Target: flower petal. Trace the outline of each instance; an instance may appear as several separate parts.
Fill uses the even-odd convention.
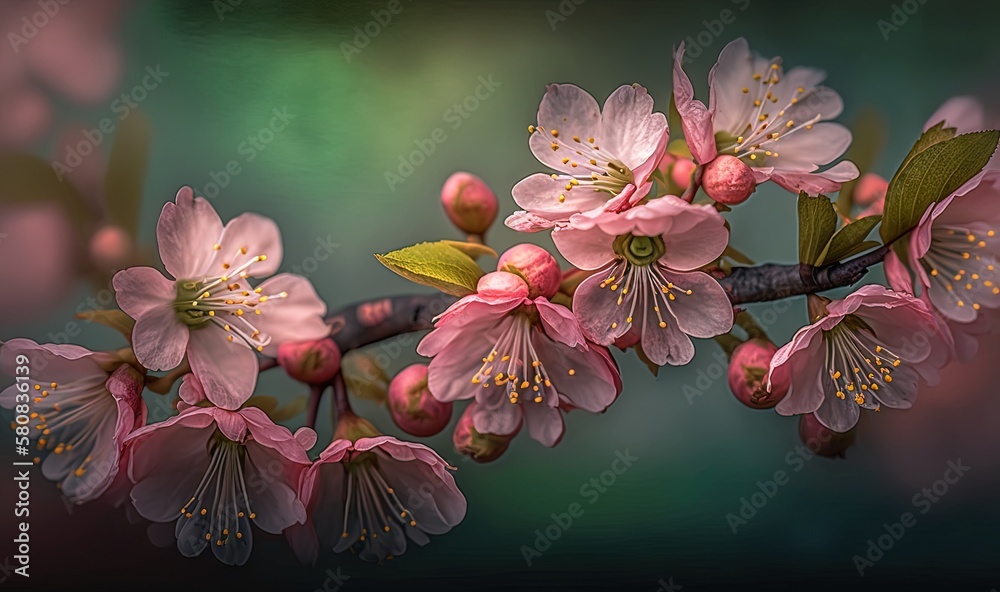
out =
[[[266,256],[264,260],[253,263],[246,269],[248,277],[267,277],[274,274],[280,266],[283,256],[283,250],[279,228],[273,220],[253,213],[245,213],[233,219],[226,224],[218,241],[220,248],[215,251],[215,256],[209,268],[217,268],[219,274],[225,273],[224,269],[239,269],[246,263],[259,256]],[[223,269],[223,264],[230,266]]]
[[[702,272],[677,273],[661,267],[661,273],[668,282],[672,282],[677,288],[670,291],[676,295],[675,299],[667,299],[667,306],[681,331],[694,337],[709,338],[728,332],[733,327],[733,307],[725,291],[716,279]]]
[[[149,370],[170,370],[180,365],[189,341],[189,328],[179,321],[171,304],[165,303],[149,309],[137,319],[132,332],[133,347],[138,361]]]
[[[244,344],[227,341],[227,333],[218,327],[210,326],[191,332],[188,348],[188,358],[193,372],[204,387],[205,394],[212,403],[224,409],[237,409],[250,398],[257,381],[258,365],[256,353]]]
[[[157,240],[160,256],[167,271],[176,279],[192,279],[200,277],[208,271],[216,253],[214,246],[219,242],[223,229],[221,219],[208,201],[201,197],[195,198],[191,187],[182,187],[177,194],[175,203],[169,202],[164,205],[157,226]]]
[[[155,269],[150,267],[133,267],[117,272],[113,278],[112,283],[116,293],[116,299],[120,308],[133,319],[137,319],[153,308],[172,301],[176,293],[174,282],[168,279]]]

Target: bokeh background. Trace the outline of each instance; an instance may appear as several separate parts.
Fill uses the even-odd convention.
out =
[[[957,93],[996,99],[1000,4],[927,0],[810,3],[757,0],[658,1],[544,0],[533,2],[199,0],[127,3],[71,0],[16,52],[10,38],[42,4],[4,1],[0,14],[0,148],[6,156],[0,187],[0,338],[65,339],[97,348],[121,346],[113,331],[71,317],[94,301],[108,305],[108,267],[88,256],[91,233],[131,207],[137,214],[136,259],[154,254],[154,227],[160,208],[185,183],[208,195],[224,219],[251,210],[277,219],[285,240],[284,270],[305,272],[332,308],[369,297],[420,290],[381,267],[371,255],[424,240],[458,237],[437,205],[441,184],[452,171],[468,170],[484,178],[501,198],[501,218],[514,210],[509,187],[539,167],[527,149],[527,131],[547,82],[574,82],[602,100],[621,83],[643,83],[665,112],[670,92],[671,47],[689,36],[690,73],[699,93],[721,47],[740,35],[765,56],[783,55],[786,65],[822,66],[848,106],[840,120],[850,124],[869,108],[880,114],[889,138],[874,170],[889,176],[937,105]],[[37,473],[31,489],[32,588],[53,590],[95,584],[107,589],[206,587],[297,590],[335,589],[329,573],[346,575],[342,589],[590,589],[683,590],[934,589],[989,591],[999,587],[1000,402],[994,373],[1000,339],[989,338],[975,363],[948,368],[941,386],[924,389],[914,410],[867,416],[847,459],[788,462],[799,443],[796,420],[745,408],[729,394],[713,342],[700,343],[694,363],[652,376],[633,356],[619,355],[627,390],[603,416],[572,413],[564,441],[551,451],[522,436],[499,462],[483,466],[464,461],[452,449],[449,430],[426,441],[458,467],[457,481],[469,499],[469,516],[453,532],[384,565],[365,564],[350,555],[324,554],[316,568],[300,567],[281,537],[257,536],[249,564],[239,569],[220,565],[208,554],[193,560],[151,543],[144,524],[100,503],[70,508]],[[796,244],[793,198],[768,186],[731,214],[733,244],[758,261],[791,262]],[[65,160],[65,138],[96,127],[107,117],[115,127],[74,175],[85,204],[74,209],[46,193],[14,153]],[[148,168],[126,175],[142,194],[131,206],[111,198],[101,181],[116,135],[134,127],[150,136]],[[907,510],[918,520],[862,578],[853,560]],[[806,321],[803,298],[786,307],[754,306],[779,345]],[[727,518],[781,469],[790,480],[734,534]],[[575,502],[585,511],[529,565],[522,551]],[[943,477],[950,460],[972,468],[922,515],[913,497]],[[438,127],[447,137],[401,183],[385,178]],[[594,500],[580,491],[625,452],[638,459]],[[281,398],[303,395],[304,389],[271,372],[257,390]],[[484,78],[494,84],[487,98],[458,118],[453,106],[473,94]],[[0,559],[13,554],[14,517],[2,510]],[[386,433],[398,433],[384,410],[363,402],[360,407]],[[526,239],[498,225],[489,240],[498,250]],[[396,371],[416,359],[410,337],[391,366]],[[138,112],[121,119],[123,91],[136,100]],[[326,404],[320,414],[320,446],[331,434]],[[267,134],[276,110],[288,114],[285,129]],[[3,476],[1,503],[13,506],[14,486]],[[23,586],[25,581],[2,569],[0,587]],[[2,445],[3,466],[13,460],[12,446]],[[134,154],[123,137],[120,164]],[[260,137],[263,149],[247,148],[248,137]],[[232,160],[240,172],[222,175]],[[547,236],[526,237],[549,246]]]

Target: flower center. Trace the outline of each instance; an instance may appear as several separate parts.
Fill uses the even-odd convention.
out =
[[[272,299],[287,298],[289,293],[263,294],[261,288],[251,289],[247,281],[255,264],[266,260],[266,255],[259,255],[248,259],[238,266],[225,261],[221,263],[223,273],[218,276],[199,279],[182,279],[176,281],[176,295],[173,305],[178,319],[193,330],[214,324],[229,333],[228,341],[245,345],[260,351],[270,342],[270,336],[261,332],[252,319],[265,313],[258,305]],[[247,254],[246,248],[240,248],[234,256],[235,261]]]
[[[827,347],[826,362],[830,376],[836,387],[836,396],[843,400],[850,396],[859,406],[877,411],[881,408],[877,391],[889,387],[893,380],[892,372],[902,364],[899,357],[881,343],[869,325],[855,315],[849,315],[834,327],[825,333]]]
[[[255,519],[257,515],[252,511],[245,480],[246,449],[243,444],[228,439],[217,430],[208,442],[208,449],[211,459],[202,479],[191,498],[180,510],[177,527],[178,540],[196,540],[202,546],[215,539],[215,546],[222,547],[242,539],[250,528],[249,520]]]
[[[369,537],[373,540],[377,539],[380,533],[390,533],[392,526],[417,527],[416,520],[387,481],[379,466],[378,454],[374,452],[364,452],[346,462],[347,482],[347,490],[345,502],[342,539],[348,539],[351,535],[349,529],[352,524],[352,518],[357,518],[357,525],[361,529],[359,541],[364,543]]]
[[[990,307],[996,306],[1000,292],[1000,275],[997,271],[994,250],[996,246],[996,231],[982,228],[977,234],[973,229],[943,226],[932,228],[931,245],[921,262],[924,269],[933,282],[945,290],[958,307],[964,307],[969,303],[973,309],[979,311],[983,302]]]
[[[719,154],[729,153],[741,158],[747,157],[751,166],[765,166],[764,162],[770,158],[778,158],[777,144],[780,139],[812,129],[813,124],[821,120],[823,116],[819,113],[804,121],[796,121],[795,115],[803,111],[797,106],[800,102],[816,97],[818,87],[802,87],[792,88],[782,83],[784,75],[778,58],[774,58],[764,72],[753,73],[753,82],[738,89],[728,89],[728,92],[743,93],[745,100],[752,101],[752,106],[748,105],[749,120],[737,129],[723,130],[715,135]]]
[[[666,251],[664,243],[660,236],[649,237],[626,234],[617,236],[613,244],[614,252],[634,265],[645,266],[652,264],[662,258]]]
[[[88,469],[93,449],[98,439],[114,421],[117,416],[115,400],[105,388],[107,375],[102,372],[95,373],[67,383],[50,382],[44,385],[36,383],[33,387],[35,391],[34,406],[29,418],[34,421],[35,432],[31,435],[37,437],[37,449],[50,451],[57,455],[67,454],[70,458],[64,459],[62,469],[56,480],[68,477],[82,478]]]
[[[664,277],[659,265],[654,263],[662,256],[662,240],[657,237],[649,237],[653,253],[642,259],[643,263],[635,263],[631,260],[636,256],[630,251],[632,243],[623,246],[620,260],[612,266],[607,277],[599,285],[601,289],[606,288],[617,295],[616,306],[629,308],[624,320],[625,326],[619,327],[618,320],[612,320],[610,328],[623,335],[651,309],[657,320],[656,325],[663,330],[668,326],[661,308],[661,302],[669,311],[670,303],[676,300],[678,296],[684,297],[693,295],[693,290],[684,288],[675,284]],[[645,249],[645,243],[639,240],[639,250]]]
[[[599,140],[593,137],[567,136],[556,129],[548,130],[541,126],[528,126],[529,133],[542,135],[549,140],[551,149],[558,154],[562,154],[561,162],[580,172],[576,174],[552,174],[553,179],[566,182],[565,191],[569,192],[578,187],[585,186],[595,191],[603,191],[615,196],[622,192],[628,185],[635,184],[634,174],[621,160],[601,148]],[[563,194],[558,197],[560,202],[565,201],[567,195]]]
[[[503,389],[511,404],[518,404],[525,393],[534,403],[541,403],[545,396],[559,396],[553,385],[552,377],[539,357],[532,340],[538,330],[531,318],[532,311],[518,312],[514,313],[506,325],[505,329],[487,356],[482,358],[482,365],[470,380],[474,385],[482,384],[484,388],[498,387]],[[567,371],[568,376],[574,376],[577,372],[572,368]]]

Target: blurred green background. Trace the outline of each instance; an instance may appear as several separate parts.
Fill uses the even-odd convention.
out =
[[[956,93],[995,97],[1000,56],[997,3],[930,0],[806,3],[730,0],[636,2],[588,0],[425,2],[410,0],[358,52],[344,50],[389,2],[188,1],[135,3],[121,29],[126,61],[125,89],[139,83],[149,65],[170,73],[140,106],[153,122],[153,145],[141,216],[142,237],[151,244],[160,207],[185,183],[204,190],[233,159],[240,169],[212,200],[224,220],[249,210],[277,219],[285,242],[284,270],[302,267],[331,307],[371,297],[421,290],[382,268],[371,255],[424,240],[457,237],[438,206],[439,187],[451,172],[464,169],[483,177],[501,199],[501,219],[515,209],[508,192],[519,179],[541,168],[527,149],[527,132],[547,82],[574,82],[602,100],[619,85],[637,82],[647,87],[664,112],[670,96],[671,47],[689,36],[705,48],[687,70],[706,99],[705,77],[725,43],[742,35],[764,56],[782,55],[786,65],[822,66],[847,105],[841,120],[849,124],[864,108],[876,108],[887,120],[890,140],[875,170],[889,176],[937,105]],[[515,588],[666,590],[671,581],[685,589],[928,589],[935,586],[986,592],[1000,585],[997,494],[996,390],[989,368],[996,350],[986,347],[978,363],[950,371],[944,388],[928,389],[914,411],[868,417],[847,460],[810,459],[798,473],[786,457],[799,444],[796,420],[740,406],[719,376],[716,345],[703,341],[694,363],[652,376],[632,356],[618,355],[627,388],[605,415],[569,414],[563,443],[550,451],[522,435],[500,461],[484,467],[458,458],[447,432],[427,442],[459,468],[456,478],[469,500],[469,516],[455,531],[382,566],[365,564],[348,555],[324,554],[316,568],[301,568],[280,538],[259,536],[249,564],[238,570],[219,565],[209,554],[190,561],[147,542],[144,527],[102,506],[66,510],[51,486],[37,481],[39,513],[32,585],[62,588],[91,581],[110,588],[224,585],[252,589],[323,590],[327,568],[347,576],[343,590],[400,588],[505,590]],[[758,261],[792,261],[796,242],[793,197],[769,186],[731,214],[733,244]],[[861,578],[852,560],[905,511],[914,511],[912,497],[944,475],[947,461],[960,458],[973,468]],[[791,479],[734,535],[726,518],[780,469]],[[585,512],[529,566],[521,550],[575,501]],[[385,176],[438,127],[447,137],[403,182],[391,187]],[[639,459],[591,504],[580,488],[612,466],[617,450]],[[771,336],[781,343],[805,322],[804,299],[777,315],[768,304]],[[275,109],[290,114],[288,125],[251,158],[244,142],[270,125]],[[3,333],[41,339],[62,328],[75,305],[48,322],[7,328]],[[475,91],[481,77],[494,81],[495,89],[462,119],[449,110]],[[551,247],[546,235],[520,236],[498,225],[489,240],[499,250],[526,239]],[[269,373],[258,391],[279,396],[305,394],[285,378]],[[878,23],[905,6],[914,13],[885,39]],[[105,329],[87,326],[81,339],[91,346],[117,345]],[[62,115],[93,127],[110,109],[101,107]],[[397,434],[386,412],[361,404],[379,428]],[[339,245],[313,269],[310,257],[326,241]],[[411,337],[393,370],[416,360]],[[730,25],[718,20],[725,9],[736,17]],[[320,422],[320,448],[331,434]],[[684,384],[704,392],[685,398]]]

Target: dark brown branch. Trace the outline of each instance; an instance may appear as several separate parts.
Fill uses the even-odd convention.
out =
[[[442,294],[425,294],[388,297],[370,301],[357,303],[343,307],[327,318],[332,327],[332,338],[342,353],[375,343],[405,333],[430,329],[433,318],[446,310],[457,298]]]
[[[720,282],[734,305],[777,300],[798,295],[810,294],[851,285],[861,280],[868,273],[868,268],[882,261],[889,250],[890,246],[883,246],[875,250],[844,262],[818,267],[804,264],[792,265],[767,264],[751,267],[734,267],[732,273]]]
[[[734,305],[777,300],[793,296],[811,294],[854,284],[863,278],[870,267],[882,261],[889,250],[887,245],[844,262],[818,267],[803,264],[793,265],[766,264],[750,267],[735,267],[731,274],[719,281]],[[332,338],[343,353],[406,333],[431,329],[433,317],[442,313],[457,299],[453,296],[432,294],[396,296],[348,305],[334,312],[328,319],[332,326]]]

